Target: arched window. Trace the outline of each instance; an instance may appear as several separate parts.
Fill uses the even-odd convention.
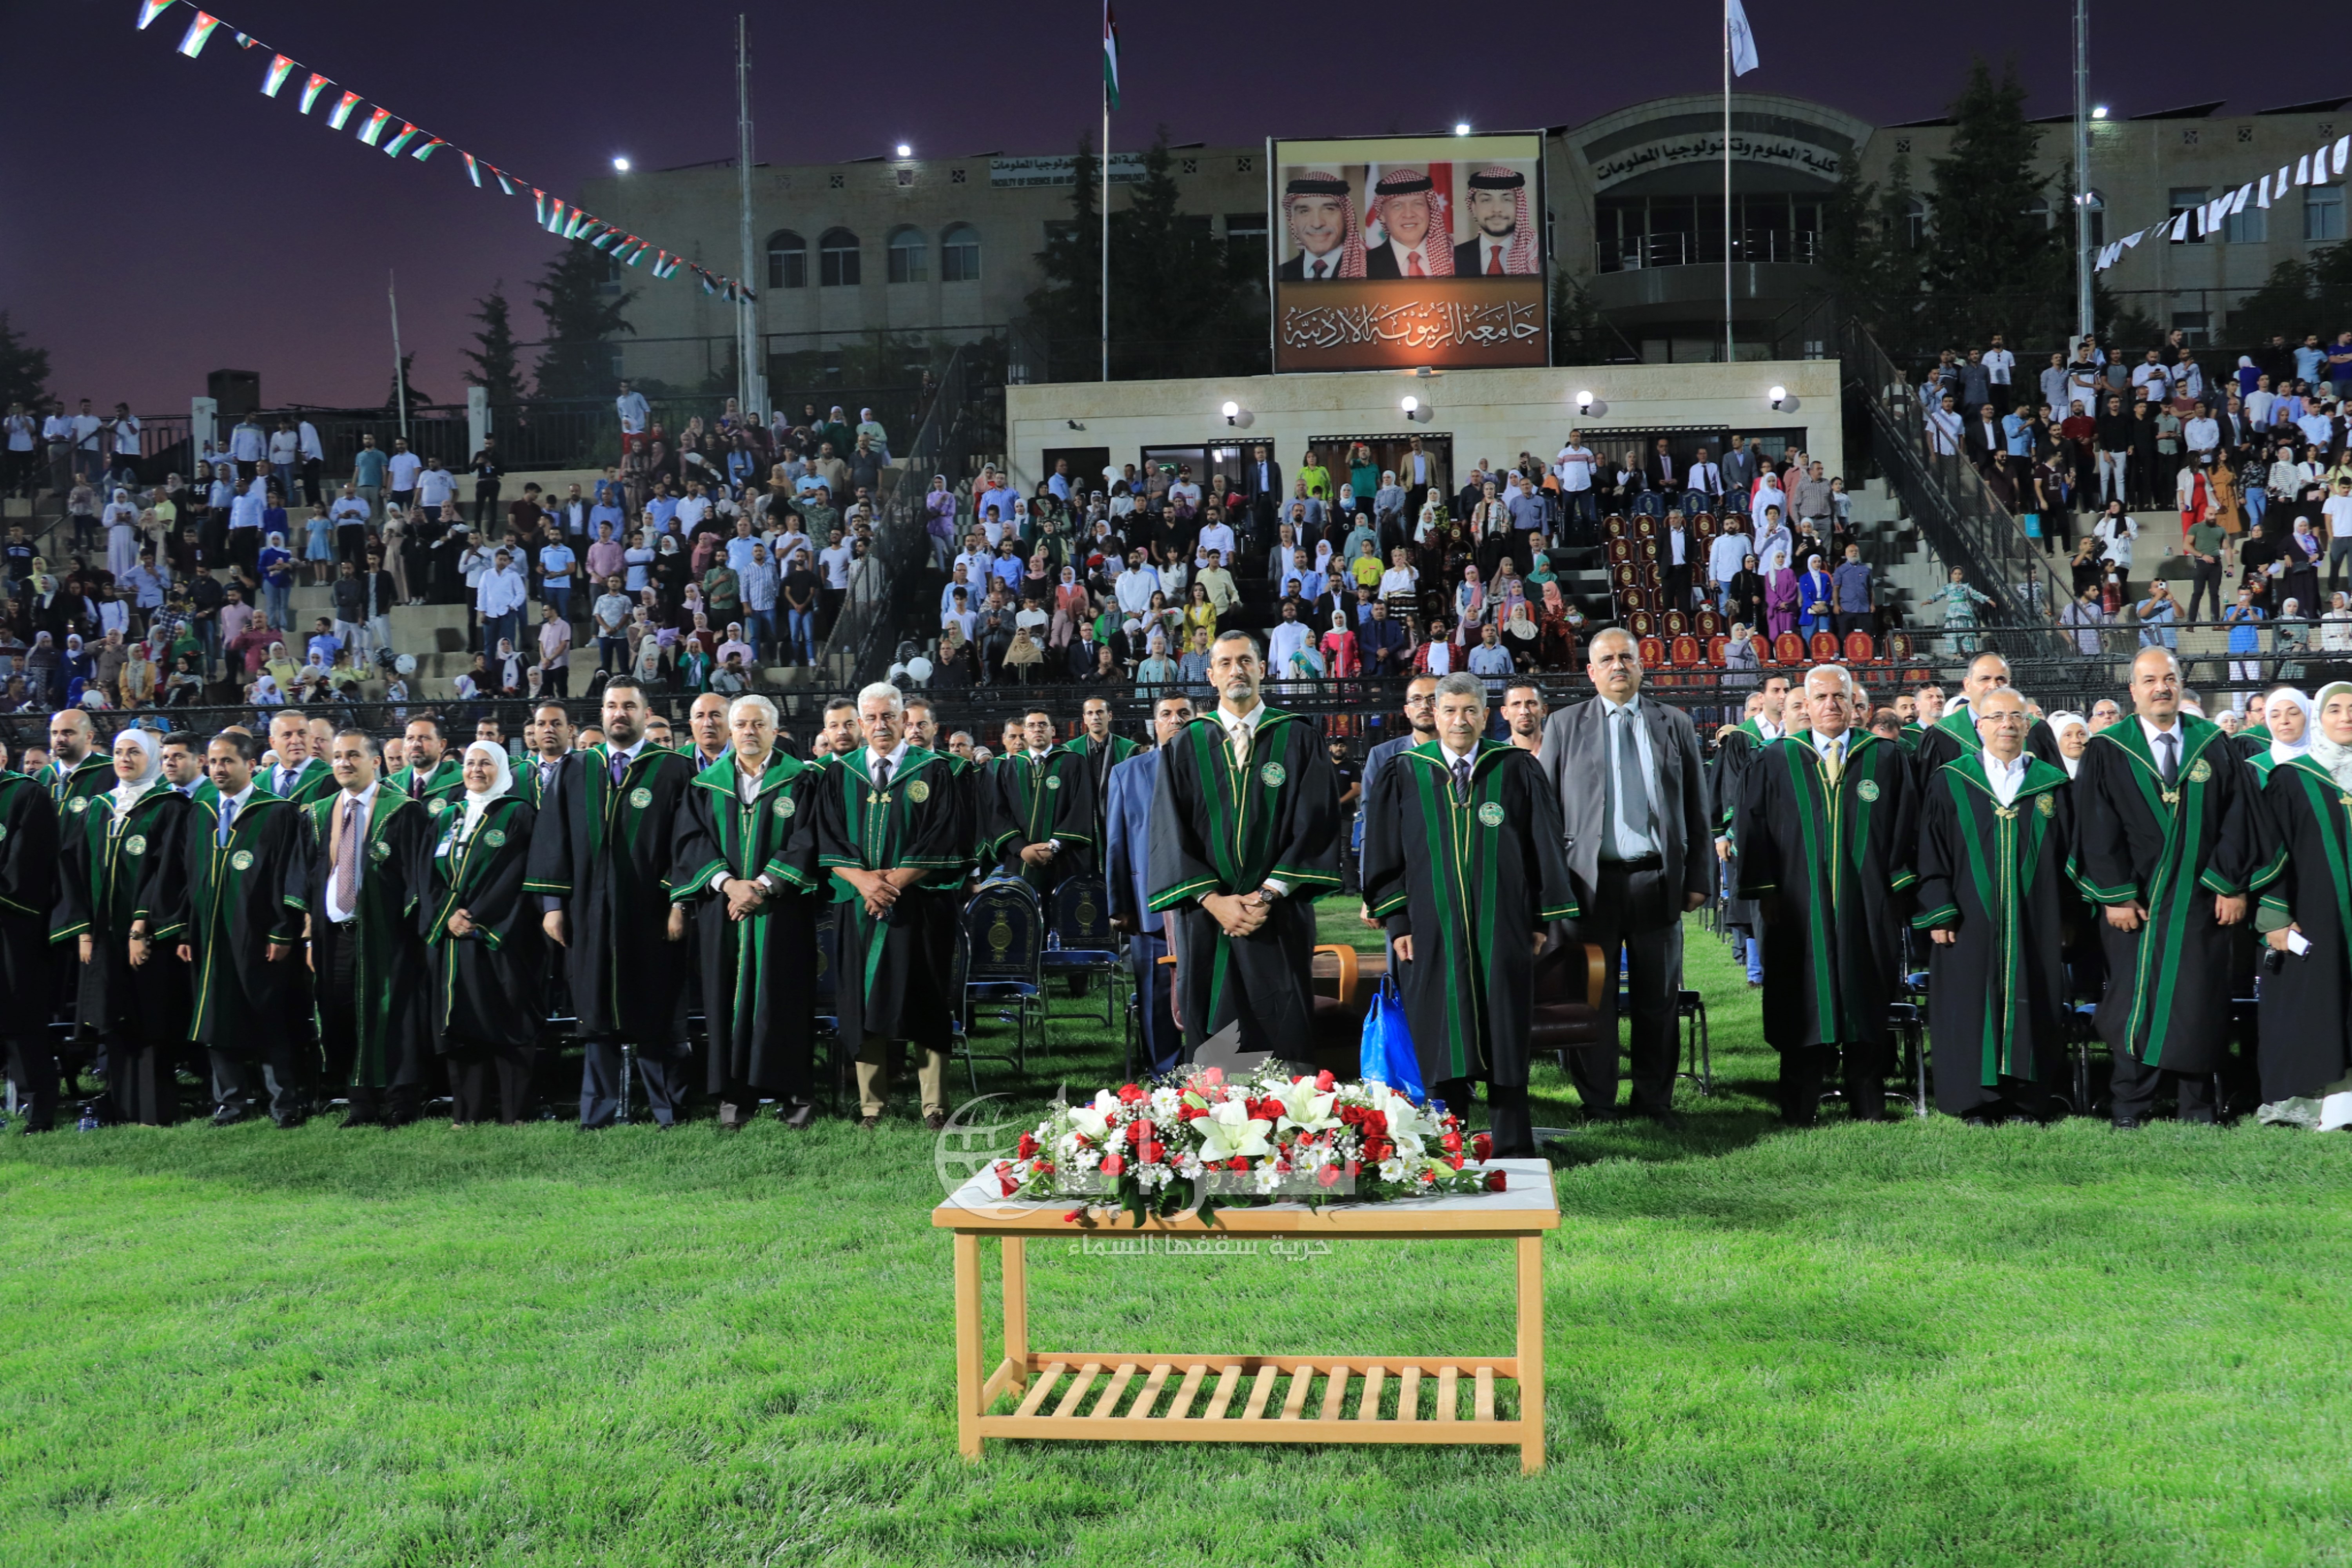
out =
[[[861,282],[859,238],[851,231],[836,228],[825,232],[820,238],[820,285],[824,287],[855,287]]]
[[[767,240],[767,286],[772,289],[799,289],[806,286],[806,246],[801,236],[788,229],[773,233]]]
[[[900,227],[889,236],[887,247],[887,279],[891,284],[926,282],[928,275],[928,243],[920,231],[910,227]]]
[[[2046,230],[2054,226],[2054,218],[2052,206],[2047,197],[2037,195],[2025,206],[2024,215],[2037,226]]]
[[[1905,240],[1908,248],[1918,249],[1925,245],[1929,226],[1929,213],[1926,201],[1916,196],[1907,199],[1905,216]]]
[[[977,281],[982,278],[982,251],[979,231],[971,225],[960,223],[951,226],[943,233],[941,244],[941,278],[943,282]]]

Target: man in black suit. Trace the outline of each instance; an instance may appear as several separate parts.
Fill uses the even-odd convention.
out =
[[[1435,274],[1427,245],[1433,227],[1431,203],[1433,183],[1424,167],[1399,166],[1384,172],[1373,187],[1374,211],[1385,237],[1385,244],[1367,251],[1365,277],[1389,279],[1425,278]]]
[[[1365,257],[1356,225],[1350,186],[1330,170],[1301,170],[1286,183],[1282,205],[1287,233],[1298,253],[1280,265],[1276,277],[1283,281],[1326,280],[1365,276]]]
[[[2006,453],[2006,444],[1996,406],[1986,401],[1978,410],[1975,416],[1967,423],[1964,432],[1965,447],[1968,458],[1981,472],[2000,463]]]
[[[1472,173],[1466,183],[1466,205],[1477,235],[1454,247],[1454,271],[1457,276],[1528,274],[1540,272],[1540,260],[1530,225],[1525,173],[1504,165],[1489,165]]]
[[[1588,671],[1598,696],[1560,711],[1547,722],[1538,762],[1561,805],[1570,872],[1580,915],[1554,931],[1554,940],[1599,945],[1612,973],[1625,953],[1629,973],[1631,1113],[1675,1126],[1672,1100],[1675,1066],[1675,1010],[1682,967],[1682,916],[1706,902],[1713,870],[1708,792],[1695,728],[1686,714],[1640,697],[1641,668],[1633,637],[1612,626],[1591,638]],[[1616,987],[1606,986],[1607,1043],[1570,1051],[1570,1073],[1591,1119],[1602,1121],[1617,1116]]]
[[[1244,474],[1244,492],[1248,500],[1255,531],[1261,538],[1275,538],[1277,515],[1284,501],[1283,471],[1264,443],[1255,446]]]
[[[1680,466],[1670,455],[1668,437],[1657,437],[1654,451],[1644,462],[1643,476],[1648,489],[1667,499],[1669,502],[1684,489],[1686,478]]]

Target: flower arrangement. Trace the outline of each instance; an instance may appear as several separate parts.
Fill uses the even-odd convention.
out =
[[[1130,1083],[1075,1106],[1057,1100],[1046,1119],[1021,1138],[1013,1159],[999,1159],[991,1169],[1006,1199],[1104,1194],[1119,1212],[1166,1218],[1192,1208],[1210,1223],[1220,1205],[1303,1199],[1315,1207],[1341,1199],[1373,1201],[1506,1189],[1506,1173],[1481,1168],[1492,1152],[1486,1133],[1465,1135],[1459,1120],[1437,1106],[1422,1106],[1376,1081],[1339,1081],[1331,1072],[1292,1078],[1276,1062],[1244,1079],[1230,1079],[1217,1068],[1182,1069],[1150,1084]],[[1081,1222],[1084,1205],[1065,1217]]]

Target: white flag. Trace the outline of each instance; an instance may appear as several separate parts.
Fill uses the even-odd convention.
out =
[[[2169,238],[2175,242],[2184,241],[2187,237],[2191,209],[2184,209],[2178,216],[2171,226]]]
[[[1727,0],[1727,26],[1734,75],[1744,75],[1759,67],[1759,61],[1755,41],[1740,0]]]
[[[2352,132],[2337,139],[2333,148],[2332,158],[2335,174],[2340,176],[2346,174],[2348,163],[2352,163]]]
[[[2231,199],[2228,211],[2231,216],[2243,212],[2251,197],[2253,188],[2251,184],[2242,185]]]
[[[2308,155],[2298,158],[2294,182],[2296,186],[2303,186],[2311,183],[2311,175]]]
[[[2260,208],[2268,209],[2272,205],[2272,194],[2271,176],[2265,174],[2260,182],[2257,205]]]

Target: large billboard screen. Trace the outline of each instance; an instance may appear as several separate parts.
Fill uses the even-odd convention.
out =
[[[1276,372],[1544,365],[1549,360],[1541,137],[1532,134],[1269,142],[1273,363]]]

